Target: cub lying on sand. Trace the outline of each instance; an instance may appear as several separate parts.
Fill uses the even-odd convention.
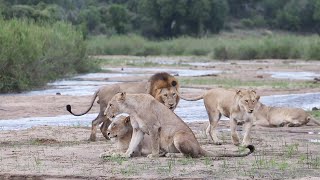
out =
[[[118,116],[120,117],[115,118],[109,126],[107,130],[107,134],[111,140],[115,140],[117,144],[118,148],[121,152],[125,153],[129,146],[130,141],[131,141],[133,129],[131,124],[130,121],[130,117],[122,116]],[[145,134],[141,143],[139,144],[136,152],[134,152],[133,156],[136,156],[147,155],[151,153],[151,146],[150,144],[151,140],[149,135]]]
[[[216,89],[212,89],[197,97],[193,98],[187,98],[183,97],[179,94],[180,98],[189,101],[194,101],[202,99],[204,100],[204,104],[208,114],[209,118],[209,124],[206,130],[207,136],[209,136],[214,143],[218,145],[222,143],[218,138],[215,131],[222,114],[230,119],[231,133],[232,140],[234,145],[239,145],[239,138],[236,129],[238,123],[244,123],[245,134],[241,145],[246,146],[251,144],[250,133],[253,123],[253,114],[256,105],[260,97],[254,90],[230,90],[228,89],[218,88]]]
[[[103,114],[106,108],[109,101],[116,93],[125,91],[131,93],[147,93],[152,95],[156,99],[160,102],[164,104],[173,111],[176,107],[179,101],[179,98],[176,93],[179,91],[179,86],[178,82],[175,77],[167,73],[163,72],[161,73],[157,73],[149,78],[148,82],[123,83],[116,84],[100,87],[94,94],[92,98],[90,107],[86,111],[82,113],[76,114],[71,111],[71,106],[69,105],[66,106],[67,111],[68,111],[75,116],[82,116],[90,111],[97,96],[99,97],[100,111],[97,117],[92,121],[92,125],[91,134],[89,140],[94,141],[96,140],[96,136],[97,126],[102,123],[103,123],[100,128],[102,133],[105,138],[109,139],[105,132],[111,122],[108,118],[105,118]]]
[[[306,124],[310,121],[320,126],[320,122],[319,122],[310,116],[307,112],[300,108],[278,107],[273,107],[267,106],[261,103],[258,103],[255,111],[254,112],[255,121],[254,119],[254,125],[257,125],[267,127],[281,127],[285,126],[292,127],[296,127],[301,126]]]
[[[208,156],[217,157],[212,153],[208,152],[201,148],[195,136],[190,128],[174,113],[165,106],[157,101],[151,96],[147,94],[134,94],[118,93],[110,100],[107,108],[104,113],[108,118],[112,118],[121,113],[128,113],[131,118],[131,124],[133,128],[133,132],[129,147],[125,154],[126,157],[131,157],[137,149],[144,136],[145,133],[150,135],[151,140],[152,154],[148,155],[148,157],[160,157],[160,150],[165,153],[181,153],[186,156],[197,157]],[[242,157],[254,152],[254,148],[251,144],[249,147],[250,152],[243,154],[224,154],[219,156]]]

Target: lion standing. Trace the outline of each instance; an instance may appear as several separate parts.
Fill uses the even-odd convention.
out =
[[[243,146],[247,146],[251,144],[250,134],[253,123],[253,113],[258,102],[260,97],[254,90],[248,90],[244,89],[240,90],[218,88],[212,89],[197,97],[193,98],[187,98],[180,96],[183,99],[189,101],[194,101],[202,99],[204,100],[204,104],[208,114],[209,118],[209,124],[206,130],[206,133],[215,144],[220,145],[221,143],[217,136],[216,132],[216,128],[221,117],[223,115],[230,118],[231,135],[233,144],[238,145],[240,144],[238,135],[236,129],[238,123],[244,123],[245,134],[242,143]]]

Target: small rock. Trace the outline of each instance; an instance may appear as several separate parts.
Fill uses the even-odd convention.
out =
[[[61,93],[59,92],[57,92],[56,95],[61,95]]]

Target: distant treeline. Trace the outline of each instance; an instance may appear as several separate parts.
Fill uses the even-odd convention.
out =
[[[261,28],[278,29],[299,32],[303,32],[320,33],[320,0],[0,0],[0,12],[4,19],[21,18],[25,18],[32,19],[37,22],[42,21],[48,22],[65,21],[70,22],[87,35],[97,35],[102,34],[109,35],[135,33],[147,37],[154,37],[161,38],[174,37],[183,35],[200,36],[219,32],[224,29],[241,28]]]

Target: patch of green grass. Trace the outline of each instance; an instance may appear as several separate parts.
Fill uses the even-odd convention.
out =
[[[124,164],[122,163],[129,160],[127,159],[129,158],[121,157],[120,155],[117,155],[113,156],[107,156],[102,158],[106,161],[114,162],[120,165]]]
[[[289,144],[291,145],[286,145],[285,148],[285,156],[289,158],[290,158],[295,154],[298,152],[298,148],[299,144]]]
[[[214,78],[210,77],[178,77],[179,81],[181,85],[214,85],[220,87],[228,88],[247,87],[269,87],[282,89],[293,88],[313,88],[320,87],[320,85],[311,82],[305,81],[304,82],[300,81],[284,81],[280,80],[276,81],[266,81],[262,80],[252,81],[244,81],[236,79],[216,78],[215,76]]]
[[[138,170],[137,170],[135,165],[131,164],[129,164],[129,165],[124,168],[123,168],[120,170],[121,174],[125,175],[126,176],[130,176],[134,175],[138,173]]]
[[[179,158],[177,161],[182,165],[186,165],[195,164],[194,158],[193,160],[191,157],[185,157],[183,158]]]
[[[179,63],[166,64],[158,63],[158,62],[146,59],[131,59],[123,58],[125,59],[117,58],[98,58],[98,60],[102,66],[123,66],[142,67],[161,67],[159,66],[166,67],[188,67],[191,65],[181,63],[177,62]]]
[[[316,119],[320,120],[320,110],[317,110],[313,111],[309,111],[310,114]]]

